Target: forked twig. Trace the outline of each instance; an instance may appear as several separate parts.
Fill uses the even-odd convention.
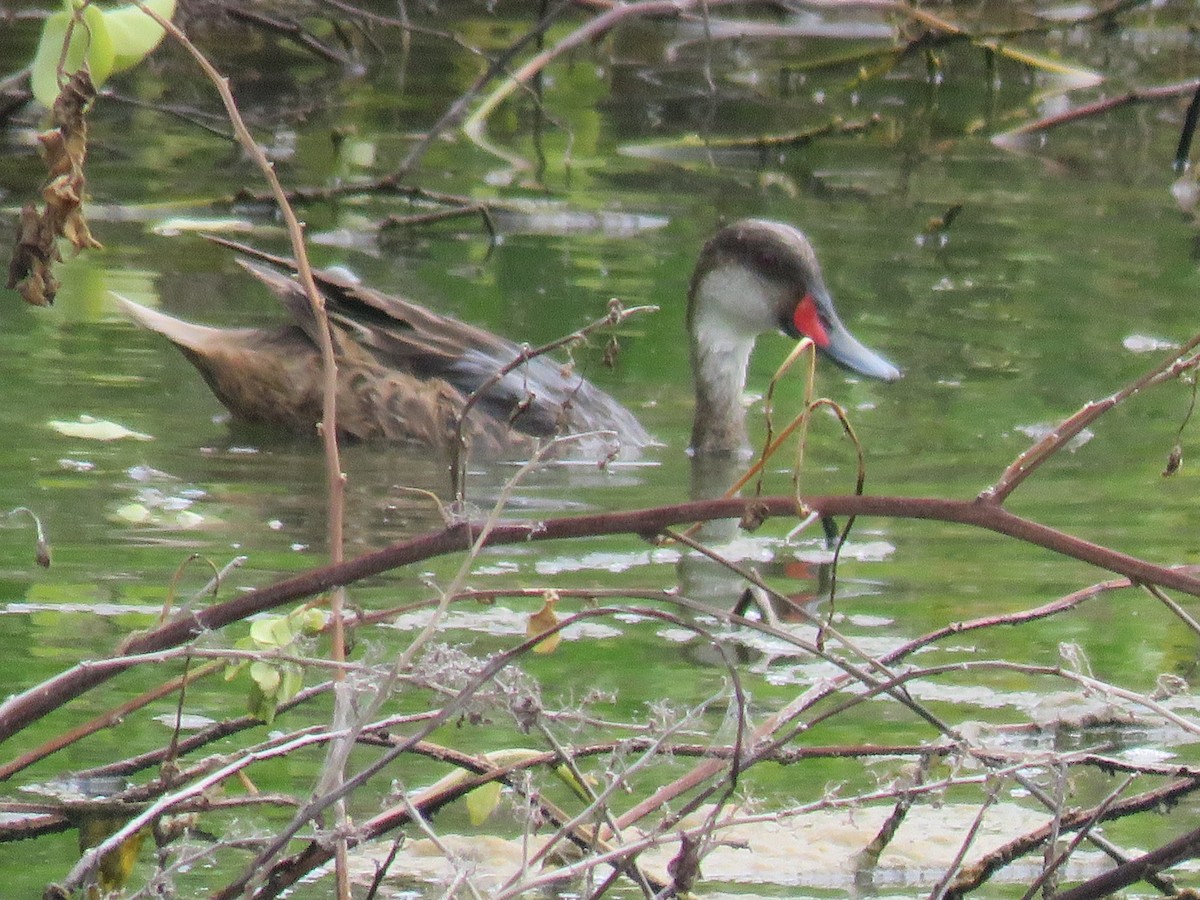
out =
[[[1006,469],[996,483],[982,491],[977,497],[978,503],[999,505],[1046,460],[1091,423],[1145,388],[1176,378],[1184,372],[1200,365],[1200,356],[1189,356],[1200,344],[1200,334],[1197,334],[1148,372],[1109,397],[1087,403],[1048,434],[1020,455]]]

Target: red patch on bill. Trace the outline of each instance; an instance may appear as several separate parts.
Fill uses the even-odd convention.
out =
[[[814,298],[811,294],[806,294],[797,305],[793,313],[793,324],[800,333],[812,339],[818,347],[824,348],[829,346],[830,340],[820,318]]]

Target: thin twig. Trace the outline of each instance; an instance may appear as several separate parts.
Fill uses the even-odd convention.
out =
[[[337,364],[324,298],[317,286],[307,254],[303,227],[291,206],[272,165],[244,122],[227,81],[178,27],[138,0],[134,0],[137,6],[186,49],[216,88],[241,146],[254,162],[269,185],[277,207],[285,222],[297,268],[298,278],[307,296],[318,326],[316,330],[323,369],[323,392],[321,433],[323,441],[328,499],[327,524],[331,564],[338,565],[344,560],[344,501],[345,479],[341,469],[337,437]],[[333,626],[332,651],[335,662],[345,661],[345,640],[342,626],[344,595],[340,586],[332,592],[330,603]],[[345,863],[345,843],[340,841],[338,874],[339,897],[348,900],[349,889]],[[335,704],[335,721],[348,715]],[[326,777],[338,780],[341,774],[327,770]]]

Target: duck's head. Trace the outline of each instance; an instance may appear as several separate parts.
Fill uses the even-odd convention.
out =
[[[694,450],[730,451],[746,445],[741,400],[749,354],[759,333],[778,330],[794,338],[809,337],[821,353],[847,369],[867,377],[889,381],[901,378],[900,369],[853,337],[840,320],[824,282],[814,250],[804,234],[788,224],[750,218],[723,227],[703,247],[690,283],[687,314],[697,398],[693,443]]]
[[[823,354],[845,368],[870,378],[892,381],[901,377],[900,369],[860,342],[842,324],[826,286],[814,250],[803,233],[790,225],[770,221],[749,219],[733,223],[719,230],[704,246],[691,281],[688,311],[689,330],[721,328],[721,322],[729,333],[753,337],[766,331],[779,330],[793,338],[809,337]]]

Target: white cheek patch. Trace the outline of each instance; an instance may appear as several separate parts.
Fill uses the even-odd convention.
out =
[[[740,265],[727,265],[708,272],[701,285],[695,309],[699,322],[710,320],[715,328],[718,320],[723,322],[725,328],[753,340],[759,333],[779,328],[777,305],[770,284],[754,273]]]

